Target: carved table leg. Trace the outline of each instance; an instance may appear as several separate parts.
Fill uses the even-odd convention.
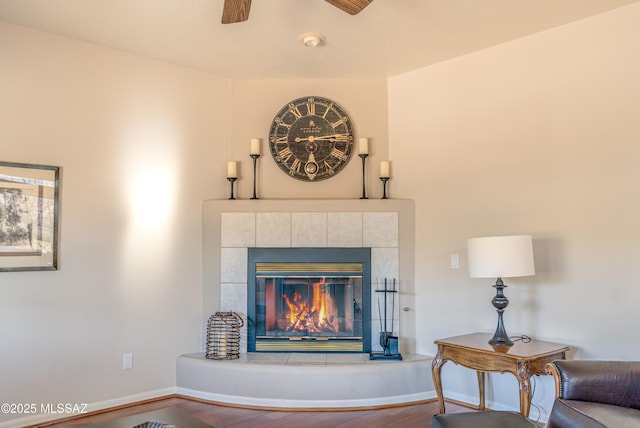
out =
[[[485,372],[481,371],[477,371],[478,384],[479,388],[479,410],[484,412],[485,408]]]
[[[441,377],[441,369],[446,360],[443,360],[443,350],[441,345],[438,345],[438,350],[436,355],[432,362],[432,376],[437,396],[439,407],[439,413],[444,414],[445,412],[445,406],[443,394],[442,390]]]
[[[531,380],[530,365],[529,361],[519,361],[517,365],[517,375],[519,387],[520,403],[520,412],[523,416],[528,417],[530,409],[531,401]]]

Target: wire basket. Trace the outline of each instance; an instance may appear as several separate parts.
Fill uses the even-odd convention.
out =
[[[209,318],[207,328],[206,358],[211,359],[235,359],[239,358],[240,348],[240,328],[244,325],[244,321],[240,315],[234,312],[217,312]]]

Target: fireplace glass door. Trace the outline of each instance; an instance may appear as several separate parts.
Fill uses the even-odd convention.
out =
[[[367,301],[364,300],[363,285],[365,264],[360,261],[352,262],[310,262],[306,261],[268,262],[257,261],[254,265],[255,279],[254,301],[252,305],[255,310],[250,320],[253,333],[248,342],[249,351],[341,352],[365,352],[364,337],[366,337],[365,330],[369,330],[364,313]]]

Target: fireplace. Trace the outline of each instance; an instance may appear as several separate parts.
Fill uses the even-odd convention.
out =
[[[371,252],[370,248],[248,248],[248,327],[247,350],[253,352],[371,352],[370,280]]]

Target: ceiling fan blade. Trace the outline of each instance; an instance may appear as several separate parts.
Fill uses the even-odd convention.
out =
[[[248,19],[252,0],[225,0],[224,3],[222,17],[222,23],[224,24],[235,23],[245,21]]]
[[[327,2],[340,9],[352,15],[356,15],[372,2],[374,0],[326,0]]]

